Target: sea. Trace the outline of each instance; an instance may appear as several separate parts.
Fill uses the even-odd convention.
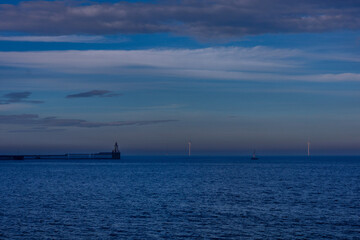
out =
[[[262,157],[258,160],[252,160],[248,157],[196,156],[192,157],[176,156],[126,156],[119,160],[48,160],[0,161],[0,239],[196,239],[360,239],[360,157],[322,156],[309,158],[300,156]]]

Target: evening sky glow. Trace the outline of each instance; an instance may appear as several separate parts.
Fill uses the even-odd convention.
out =
[[[348,0],[312,1],[267,0],[151,1],[24,1],[4,0],[0,6],[0,150],[2,154],[33,153],[97,152],[110,150],[116,140],[124,154],[186,154],[187,141],[192,140],[192,154],[250,154],[254,148],[261,154],[306,154],[306,143],[310,139],[313,154],[360,154],[360,2]]]

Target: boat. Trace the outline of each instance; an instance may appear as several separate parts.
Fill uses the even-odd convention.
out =
[[[251,160],[258,160],[259,159],[256,155],[255,149],[251,158]]]

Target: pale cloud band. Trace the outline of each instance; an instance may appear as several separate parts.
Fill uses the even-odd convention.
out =
[[[71,35],[64,35],[62,36],[0,36],[0,41],[4,41],[23,42],[57,42],[76,43],[93,43],[110,42],[105,37],[101,36],[93,36]],[[124,39],[120,39],[116,42],[124,41]]]
[[[314,81],[318,82],[349,81],[360,81],[360,74],[356,72],[343,72],[333,73],[323,72],[315,74],[308,74],[303,62],[329,60],[344,62],[360,62],[359,58],[352,56],[334,56],[310,54],[296,49],[277,49],[259,46],[250,48],[232,47],[226,47],[195,49],[158,49],[136,50],[104,50],[64,51],[18,52],[0,52],[0,66],[17,67],[29,69],[41,69],[58,73],[89,74],[104,74],[117,75],[126,74],[136,76],[141,75],[154,76],[177,77],[201,79],[252,81]]]

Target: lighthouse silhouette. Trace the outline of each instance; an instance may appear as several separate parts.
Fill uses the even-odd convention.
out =
[[[120,153],[117,142],[115,142],[114,149],[112,151],[112,159],[120,159]]]

